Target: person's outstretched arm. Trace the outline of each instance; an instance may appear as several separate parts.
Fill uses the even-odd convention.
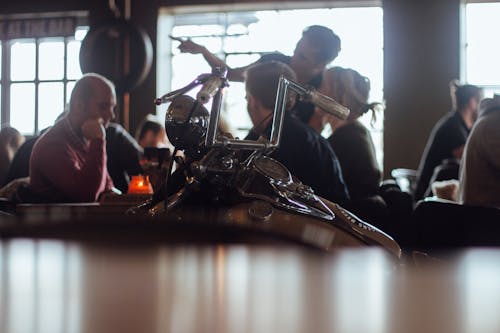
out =
[[[182,53],[201,54],[207,62],[212,68],[220,67],[224,67],[228,69],[227,76],[228,81],[235,81],[244,82],[244,72],[250,65],[238,68],[232,68],[228,67],[226,63],[215,55],[210,52],[207,48],[188,39],[184,40],[173,38],[180,42],[179,49]]]

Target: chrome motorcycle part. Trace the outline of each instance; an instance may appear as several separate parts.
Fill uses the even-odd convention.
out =
[[[198,148],[203,144],[208,127],[209,113],[204,106],[195,101],[192,97],[185,95],[179,95],[173,99],[167,110],[165,121],[165,128],[170,142],[178,149],[188,149]]]

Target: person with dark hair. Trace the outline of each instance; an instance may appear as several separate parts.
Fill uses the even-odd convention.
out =
[[[471,129],[477,118],[479,105],[482,98],[482,89],[476,86],[468,84],[460,85],[454,80],[450,84],[450,88],[453,110],[438,121],[431,133],[420,162],[417,175],[417,184],[414,193],[414,199],[419,200],[430,194],[430,187],[435,169],[444,162],[450,164],[458,165],[461,158],[466,141]],[[454,179],[458,179],[458,166],[455,173]],[[437,180],[445,180],[438,177],[433,177]],[[450,163],[450,159],[456,162]]]
[[[380,103],[368,103],[370,88],[370,80],[353,69],[338,67],[329,68],[325,73],[320,92],[332,98],[344,106],[350,109],[350,114],[346,120],[338,120],[319,110],[315,112],[328,121],[334,131],[328,140],[339,160],[345,181],[352,199],[363,199],[377,195],[382,175],[376,156],[374,145],[369,130],[357,119],[364,114],[370,111],[374,120],[376,111]],[[322,126],[316,130],[322,131]]]
[[[341,47],[341,42],[339,37],[330,29],[326,27],[318,25],[314,25],[305,28],[292,56],[288,56],[281,53],[271,53],[263,55],[256,63],[272,61],[276,61],[284,63],[290,66],[296,72],[296,80],[299,84],[306,85],[316,88],[319,88],[322,78],[322,74],[327,65],[335,59],[340,51]],[[252,64],[237,68],[230,68],[220,59],[210,52],[204,47],[189,40],[185,40],[180,43],[179,48],[181,52],[196,54],[202,54],[205,59],[212,68],[219,67],[224,67],[228,69],[227,78],[231,81],[244,81],[244,73]],[[314,106],[310,103],[300,102],[295,105],[294,112],[303,122],[308,123],[314,111]]]
[[[169,145],[164,125],[152,114],[148,114],[141,122],[137,128],[135,138],[139,145],[143,148],[153,147],[160,148],[168,147]]]
[[[113,189],[113,183],[107,170],[106,141],[106,134],[105,129],[114,117],[114,109],[116,105],[116,96],[113,83],[102,76],[94,73],[87,73],[77,81],[71,94],[69,110],[67,114],[41,136],[34,145],[30,161],[30,186],[34,196],[45,202],[90,202],[97,201],[100,194]]]
[[[349,195],[343,179],[341,168],[335,154],[326,140],[313,129],[294,117],[289,111],[296,100],[291,93],[287,102],[287,111],[284,116],[280,146],[269,155],[285,165],[295,177],[305,184],[310,186],[321,197],[340,204],[346,203],[349,199]],[[248,69],[246,75],[247,109],[254,127],[246,138],[250,140],[256,140],[261,136],[270,138],[277,86],[281,75],[291,80],[296,80],[295,73],[288,65],[274,61],[254,64]]]

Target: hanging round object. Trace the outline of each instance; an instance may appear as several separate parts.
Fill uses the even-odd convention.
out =
[[[153,58],[153,50],[151,41],[147,33],[141,28],[129,21],[122,19],[115,19],[103,25],[90,29],[82,43],[79,56],[81,69],[83,73],[94,72],[103,75],[115,83],[116,89],[119,94],[129,91],[142,83],[150,71]]]

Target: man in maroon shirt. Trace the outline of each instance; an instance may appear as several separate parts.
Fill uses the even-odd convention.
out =
[[[100,194],[113,188],[113,184],[106,167],[107,160],[106,151],[105,129],[114,117],[114,109],[116,105],[116,98],[114,86],[110,81],[98,74],[90,73],[84,75],[75,85],[71,95],[69,110],[68,114],[41,136],[34,146],[30,162],[30,185],[35,196],[46,202],[96,202]]]

